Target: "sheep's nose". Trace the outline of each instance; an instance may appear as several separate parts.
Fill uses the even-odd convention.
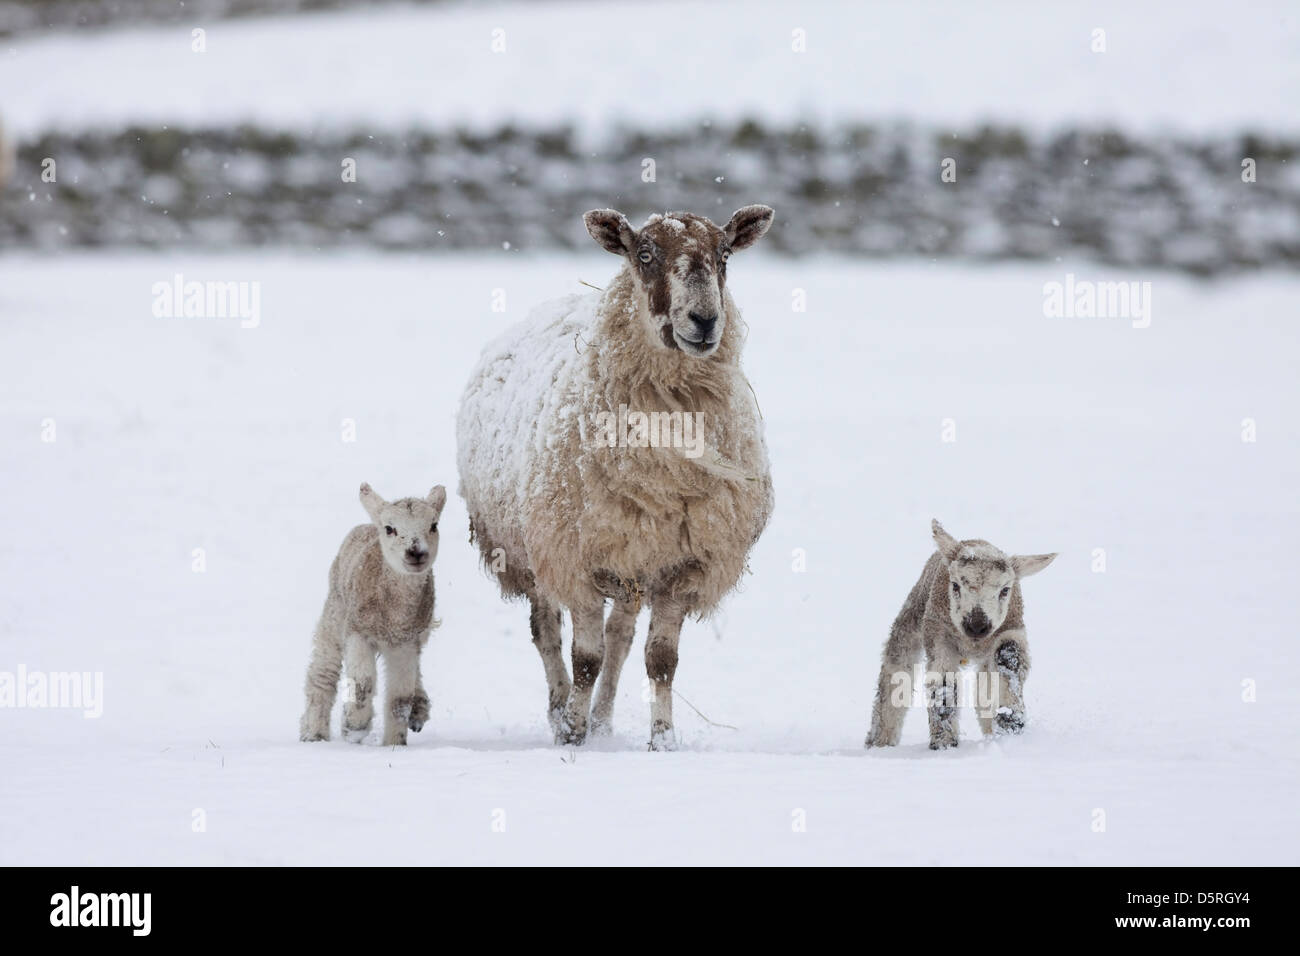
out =
[[[422,560],[428,553],[426,549],[412,546],[408,548],[405,553],[407,558],[413,561]]]
[[[703,338],[708,339],[716,324],[718,316],[716,314],[710,315],[706,315],[692,311],[688,313],[690,319],[700,331]]]
[[[965,629],[970,636],[975,637],[983,637],[991,630],[991,622],[987,616],[982,610],[978,608],[968,616],[964,622]]]

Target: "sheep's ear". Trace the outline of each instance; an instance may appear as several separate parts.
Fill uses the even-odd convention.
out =
[[[932,534],[938,549],[945,561],[951,561],[955,559],[961,547],[960,543],[944,530],[941,524],[936,520],[932,520]]]
[[[736,211],[724,229],[730,248],[734,251],[742,250],[754,244],[766,233],[774,217],[774,211],[771,207],[756,204],[746,206]]]
[[[441,485],[437,485],[432,488],[426,499],[429,505],[434,509],[436,514],[440,515],[445,505],[447,495],[445,487]]]
[[[1057,553],[1029,555],[1016,555],[1011,558],[1012,565],[1018,577],[1027,577],[1037,573],[1045,568],[1057,557]]]
[[[382,497],[371,488],[368,483],[363,483],[360,487],[359,496],[361,503],[372,520],[376,522],[380,521],[380,513],[387,503]]]
[[[631,252],[636,242],[637,234],[623,214],[613,209],[599,209],[585,213],[583,218],[588,231],[597,244],[607,251],[619,255],[625,255]]]

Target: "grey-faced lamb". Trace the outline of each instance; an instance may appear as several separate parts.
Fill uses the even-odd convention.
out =
[[[1047,567],[1057,554],[1009,556],[987,542],[979,539],[957,541],[934,520],[931,529],[938,550],[931,556],[893,624],[884,651],[866,747],[896,746],[912,696],[913,673],[924,654],[926,665],[924,676],[931,750],[958,746],[957,686],[962,665],[973,665],[978,690],[976,708],[983,734],[998,732],[1020,733],[1025,724],[1024,688],[1030,665],[1020,580]]]
[[[604,291],[549,302],[488,346],[463,395],[457,426],[460,491],[468,506],[471,534],[505,596],[529,599],[531,635],[542,659],[548,685],[548,718],[558,743],[581,743],[589,732],[609,732],[618,680],[642,605],[652,610],[644,660],[653,688],[650,747],[674,747],[671,696],[684,617],[707,615],[735,587],[772,510],[773,492],[757,404],[739,365],[744,333],[739,312],[726,286],[728,256],[758,242],[773,220],[771,208],[753,204],[739,209],[723,227],[690,212],[654,215],[638,230],[614,209],[587,212],[584,223],[598,245],[622,259],[622,269]],[[569,609],[573,628],[571,681],[561,653],[561,608]]]
[[[360,499],[372,523],[357,526],[346,536],[329,572],[329,593],[316,629],[306,681],[306,708],[300,722],[301,741],[329,740],[329,722],[342,670],[346,666],[343,730],[345,738],[359,743],[371,730],[377,681],[376,658],[382,656],[385,664],[384,745],[405,745],[408,729],[419,733],[429,716],[429,699],[420,680],[419,656],[437,622],[434,616],[435,592],[432,568],[439,547],[438,520],[447,498],[444,486],[435,486],[425,498],[404,498],[388,503],[367,484],[360,485]]]

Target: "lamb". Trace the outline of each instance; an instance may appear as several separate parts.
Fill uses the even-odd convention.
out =
[[[924,652],[927,662],[925,681],[931,749],[938,750],[958,746],[957,681],[960,666],[974,664],[979,688],[977,710],[983,734],[1020,733],[1025,725],[1024,686],[1030,665],[1020,580],[1046,568],[1057,554],[1009,556],[982,539],[955,541],[936,520],[931,525],[937,552],[930,557],[893,624],[884,651],[866,747],[896,746],[911,696],[911,672]]]
[[[373,523],[356,526],[345,538],[329,572],[329,593],[316,629],[306,681],[306,708],[299,723],[301,741],[329,740],[329,721],[344,661],[347,673],[343,719],[344,738],[360,743],[370,731],[377,678],[376,655],[384,657],[386,685],[383,745],[406,745],[408,728],[419,733],[429,716],[429,699],[420,680],[419,658],[432,630],[440,624],[434,617],[435,593],[432,566],[438,550],[438,520],[446,500],[446,489],[436,485],[425,498],[403,498],[389,503],[363,482],[359,499]]]
[[[728,256],[758,242],[773,220],[772,208],[752,205],[740,208],[722,228],[699,215],[680,212],[651,216],[639,231],[615,209],[591,210],[583,219],[596,244],[623,259],[622,268],[602,294],[572,295],[543,306],[488,346],[464,393],[457,422],[460,489],[470,516],[470,533],[506,599],[526,597],[531,605],[530,628],[548,683],[548,720],[558,744],[581,744],[589,732],[609,734],[618,681],[643,604],[652,612],[644,659],[653,688],[650,749],[673,748],[672,692],[683,620],[708,615],[736,585],[773,508],[772,485],[757,404],[739,363],[744,336],[739,312],[725,284]],[[573,630],[571,680],[561,653],[562,608],[569,609]]]

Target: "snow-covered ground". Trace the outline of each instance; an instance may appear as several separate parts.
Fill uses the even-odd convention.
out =
[[[1123,275],[1082,264],[985,268],[737,258],[730,279],[750,327],[746,367],[766,417],[778,508],[752,559],[753,572],[716,622],[687,625],[676,687],[720,729],[677,702],[679,753],[647,753],[648,705],[641,700],[643,617],[609,740],[576,750],[552,747],[546,734],[544,680],[522,607],[503,605],[466,540],[463,504],[452,495],[436,570],[442,623],[424,657],[434,719],[407,749],[296,741],[301,682],[330,560],[345,530],[365,519],[355,494],[363,478],[391,497],[455,483],[453,421],[458,394],[481,345],[539,300],[609,278],[617,262],[597,251],[586,257],[368,258],[8,257],[0,265],[0,670],[103,672],[102,718],[67,710],[0,709],[0,863],[572,863],[1295,864],[1300,861],[1294,580],[1300,470],[1296,314],[1300,277],[1270,275],[1209,285],[1160,274]],[[969,712],[958,751],[930,753],[921,712],[909,714],[902,747],[882,753],[861,750],[880,643],[928,553],[931,516],[960,536],[983,536],[1010,551],[1061,551],[1056,564],[1024,585],[1034,664],[1028,688],[1031,725],[1022,738],[981,743]],[[1151,281],[1152,321],[1044,318],[1042,285],[1072,271],[1080,278]],[[154,318],[151,286],[180,272],[188,279],[261,282],[261,321]],[[807,313],[791,311],[793,289],[806,290]],[[505,289],[507,312],[492,312],[493,289]],[[1242,442],[1244,418],[1257,422],[1257,442]]]
[[[1300,130],[1299,7],[1286,0],[1252,3],[1247,12],[1234,0],[968,3],[957,0],[876,3],[775,0],[569,3],[440,4],[432,7],[380,7],[309,16],[208,22],[12,39],[0,48],[0,114],[20,134],[137,122],[214,126],[247,120],[300,131],[327,126],[389,129],[404,123],[576,122],[596,133],[611,119],[642,126],[674,125],[700,117],[729,120],[744,116],[809,123],[900,118],[963,129],[984,120],[1053,128],[1078,122],[1145,132],[1160,129],[1277,134]],[[204,29],[205,53],[192,52],[192,29]],[[1105,31],[1105,52],[1092,52],[1097,29]]]

